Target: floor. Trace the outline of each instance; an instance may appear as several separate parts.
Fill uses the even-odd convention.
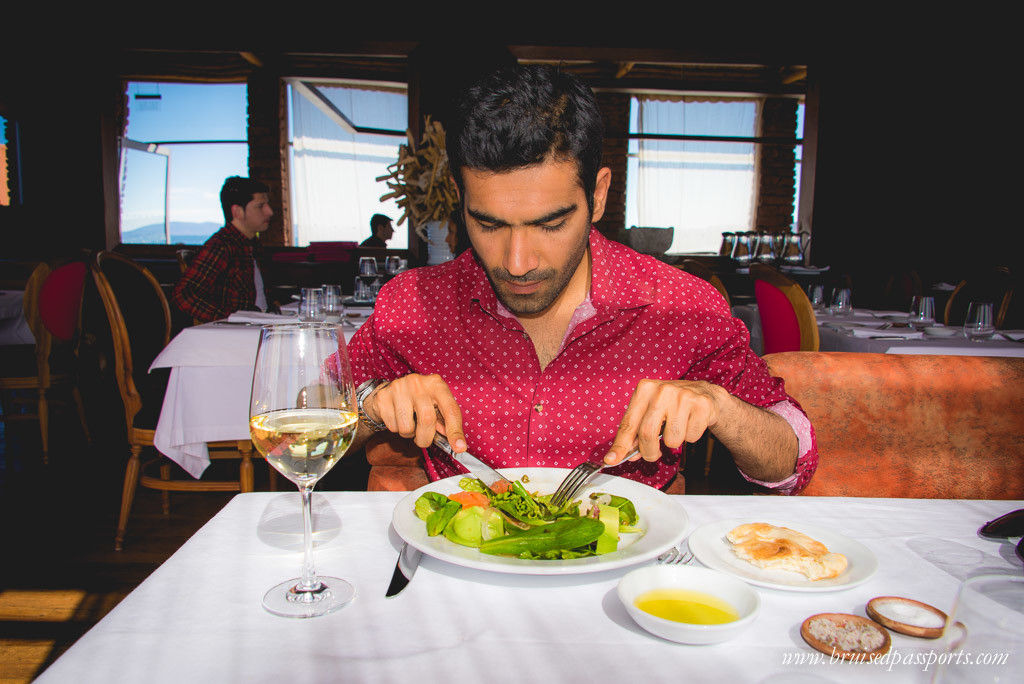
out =
[[[0,423],[0,548],[4,549],[0,572],[0,684],[31,681],[139,584],[231,499],[233,493],[173,493],[170,516],[163,516],[160,492],[138,488],[122,552],[114,551],[113,544],[128,449],[115,414],[104,427],[102,418],[90,413],[91,445],[87,444],[74,414],[55,410],[52,420],[49,463],[44,465],[38,426],[35,422]],[[688,493],[739,493],[744,487],[734,468],[717,465],[729,455],[715,450],[709,477],[705,475],[705,450],[702,442],[690,451],[686,471]],[[348,455],[317,485],[320,490],[365,490],[368,469],[363,452]],[[217,461],[209,468],[214,479],[228,479],[238,472],[236,461]],[[268,487],[266,463],[256,462],[256,490]],[[279,477],[280,487],[289,484]]]

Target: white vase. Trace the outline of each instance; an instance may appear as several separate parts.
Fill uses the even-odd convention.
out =
[[[454,256],[446,241],[448,230],[447,226],[438,221],[430,221],[417,227],[416,232],[427,244],[427,265],[435,265],[452,260]]]

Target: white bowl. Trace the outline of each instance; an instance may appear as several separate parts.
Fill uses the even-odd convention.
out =
[[[655,635],[671,641],[687,644],[712,644],[732,639],[746,629],[755,619],[760,607],[760,597],[749,585],[735,577],[718,571],[682,565],[655,565],[641,568],[630,572],[621,579],[618,586],[618,595],[632,619],[643,628]],[[732,622],[715,625],[706,625],[678,622],[658,617],[637,608],[635,604],[637,597],[650,590],[675,588],[703,592],[719,598],[731,604],[738,612],[740,617]]]
[[[951,337],[957,335],[959,329],[952,327],[929,326],[924,328],[924,332],[929,336],[942,337]]]

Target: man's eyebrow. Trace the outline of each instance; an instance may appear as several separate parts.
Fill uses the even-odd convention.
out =
[[[524,225],[537,225],[546,224],[560,219],[573,213],[578,209],[578,205],[574,203],[570,205],[556,209],[540,217],[530,220],[524,222]],[[500,226],[511,225],[508,221],[491,215],[482,211],[467,207],[465,212],[479,222]]]

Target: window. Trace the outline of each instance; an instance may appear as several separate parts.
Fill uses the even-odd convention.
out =
[[[407,114],[407,96],[404,89],[291,81],[289,85],[290,119],[290,174],[293,243],[302,247],[313,241],[362,241],[370,236],[370,219],[377,212],[388,216],[396,223],[403,212],[394,201],[381,202],[380,197],[390,192],[385,183],[375,179],[387,174],[387,167],[397,160],[399,146],[406,142]],[[402,249],[408,246],[408,231],[397,229],[388,244],[389,248]]]
[[[0,206],[8,206],[20,204],[20,193],[18,180],[17,149],[16,141],[17,137],[17,123],[0,115]]]
[[[700,99],[692,97],[664,100],[647,97],[633,97],[631,107],[630,142],[627,172],[627,225],[675,227],[674,240],[669,252],[717,252],[723,231],[747,231],[752,226],[755,173],[755,142],[742,139],[756,137],[760,101],[753,99]]]
[[[798,216],[800,200],[800,192],[802,168],[802,157],[803,145],[798,143],[795,147],[795,196],[793,217],[792,224],[794,227],[794,232],[799,232],[798,220]],[[800,102],[797,108],[797,123],[796,138],[802,141],[804,132],[805,102]]]
[[[127,87],[128,107],[126,136],[122,143],[120,178],[121,210],[121,240],[126,243],[201,244],[225,223],[218,193],[226,177],[237,175],[248,176],[247,111],[247,87],[243,84],[197,84],[130,82]]]

